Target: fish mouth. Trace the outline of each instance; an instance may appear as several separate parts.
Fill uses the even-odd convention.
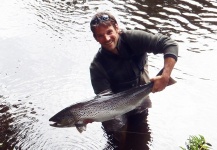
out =
[[[50,126],[55,127],[64,127],[64,125],[63,124],[59,124],[55,122],[56,123],[51,123]]]
[[[63,128],[66,127],[74,127],[76,125],[72,124],[63,124],[55,122],[53,123],[48,124],[53,127]]]

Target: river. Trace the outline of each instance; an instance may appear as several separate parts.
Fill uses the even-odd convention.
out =
[[[101,123],[88,124],[87,130],[81,134],[74,128],[54,128],[49,125],[49,118],[63,108],[87,98],[94,96],[90,81],[89,66],[100,45],[94,39],[89,27],[90,18],[98,11],[110,11],[116,16],[121,27],[127,29],[139,29],[154,33],[161,33],[172,37],[179,45],[179,59],[171,76],[178,82],[162,91],[151,95],[152,104],[147,120],[150,139],[144,141],[150,150],[177,150],[184,146],[190,135],[203,135],[207,142],[211,143],[213,149],[217,149],[217,123],[216,119],[217,109],[217,78],[217,58],[217,0],[211,0],[123,0],[1,0],[0,11],[0,149],[7,150],[17,149],[26,150],[91,150],[112,149],[112,143],[109,143],[101,127]],[[149,67],[150,75],[154,76],[163,65],[163,59],[161,55],[149,55]]]

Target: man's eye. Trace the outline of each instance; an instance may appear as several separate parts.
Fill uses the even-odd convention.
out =
[[[111,31],[108,31],[107,34],[110,35],[114,32]]]

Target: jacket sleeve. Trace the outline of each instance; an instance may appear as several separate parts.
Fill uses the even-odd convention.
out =
[[[102,67],[97,61],[93,61],[90,66],[90,76],[93,89],[95,94],[99,94],[110,92],[112,91],[110,87],[110,84],[108,80],[108,77],[105,71]]]
[[[178,57],[178,46],[176,42],[169,37],[161,34],[154,34],[148,33],[144,31],[135,30],[131,30],[126,32],[126,39],[130,46],[137,54],[141,54],[144,53],[144,52],[157,54],[162,53],[164,54],[164,57],[173,57],[176,61]]]

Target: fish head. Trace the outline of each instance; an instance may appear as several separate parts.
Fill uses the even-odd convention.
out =
[[[75,125],[76,120],[73,114],[68,110],[63,110],[59,112],[49,119],[49,121],[51,121],[54,123],[49,125],[52,125],[50,126],[57,127],[74,127]]]

